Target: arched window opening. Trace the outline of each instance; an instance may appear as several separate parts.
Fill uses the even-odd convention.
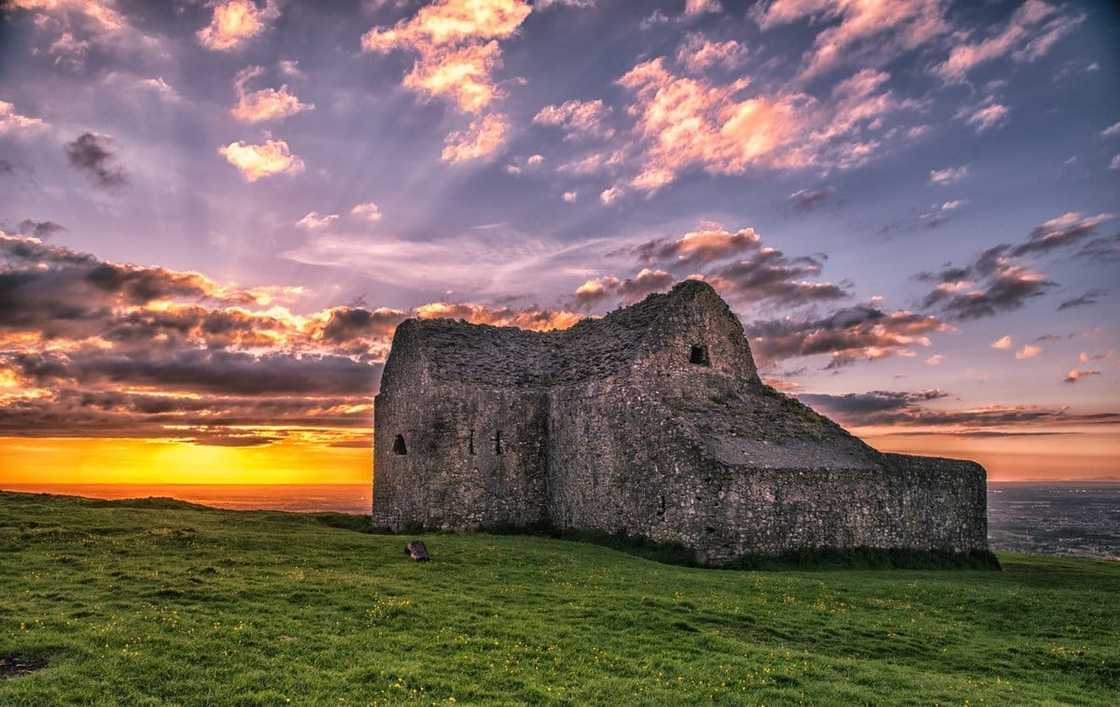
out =
[[[407,455],[407,449],[405,441],[402,435],[398,434],[395,438],[393,444],[393,453],[397,455]]]
[[[471,429],[469,432],[468,451],[470,455],[476,455],[475,442],[475,430]]]
[[[706,346],[697,344],[691,347],[689,362],[696,365],[709,366],[710,364],[707,348]]]
[[[503,453],[502,435],[501,431],[496,431],[494,438],[494,450],[495,454],[500,455]]]

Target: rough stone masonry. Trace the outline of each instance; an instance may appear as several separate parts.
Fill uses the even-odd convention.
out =
[[[374,525],[394,530],[550,529],[615,534],[687,547],[702,565],[720,566],[744,556],[775,555],[793,550],[867,548],[959,552],[987,551],[986,472],[974,462],[879,453],[828,419],[761,382],[741,324],[718,294],[704,282],[688,281],[599,319],[586,319],[567,330],[544,333],[446,320],[407,320],[397,328],[375,403]]]

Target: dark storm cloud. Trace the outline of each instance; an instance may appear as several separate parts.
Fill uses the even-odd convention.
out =
[[[840,395],[818,394],[799,394],[798,398],[815,409],[848,421],[855,420],[864,420],[887,413],[891,413],[912,408],[919,403],[948,398],[948,394],[939,390],[931,390],[919,392],[885,391],[878,390],[865,393],[852,393]]]
[[[756,321],[747,325],[746,332],[752,343],[753,350],[763,361],[770,363],[793,357],[828,354],[833,357],[828,367],[833,368],[862,359],[876,359],[907,352],[912,345],[928,345],[928,334],[947,329],[946,325],[936,317],[903,311],[886,313],[877,308],[863,305],[838,310],[823,318],[809,319],[790,318]]]
[[[77,169],[88,173],[98,186],[105,188],[120,187],[128,182],[121,166],[116,165],[116,153],[112,151],[110,138],[92,133],[87,131],[63,147],[70,164]]]
[[[222,328],[215,318],[238,316],[233,314],[210,314],[202,309],[119,314],[118,307],[146,305],[156,300],[183,299],[214,301],[227,305],[248,305],[255,301],[251,293],[235,288],[222,288],[200,275],[161,268],[114,264],[63,247],[44,244],[30,238],[0,236],[0,328],[40,331],[46,337],[81,338],[138,324],[137,318],[147,317],[151,326],[143,335],[154,336],[162,329],[185,332],[189,327],[184,320],[194,318],[194,325],[210,327],[215,334]]]
[[[952,319],[973,320],[1019,309],[1032,299],[1042,296],[1058,284],[1047,277],[1044,273],[1032,271],[1018,260],[1027,256],[1040,256],[1076,245],[1094,233],[1100,224],[1115,218],[1114,214],[1104,213],[1089,217],[1074,211],[1049,220],[1033,229],[1025,241],[1017,245],[999,244],[984,251],[970,264],[958,267],[949,266],[938,272],[921,272],[914,277],[919,281],[936,283],[934,287],[922,300],[921,306],[926,309],[937,307]],[[1108,239],[1096,239],[1084,244],[1078,256],[1098,255],[1100,260],[1108,260],[1109,250]],[[1063,309],[1078,305],[1067,302],[1058,308]]]
[[[805,256],[788,259],[781,251],[774,249],[764,249],[750,258],[729,264],[712,272],[708,278],[725,295],[743,302],[771,301],[777,304],[794,307],[817,302],[838,300],[850,296],[849,292],[841,286],[830,283],[808,282],[805,278],[819,276],[823,266],[823,258]]]
[[[798,398],[818,411],[837,418],[842,423],[855,426],[881,425],[886,426],[965,428],[978,428],[1044,425],[1110,425],[1120,423],[1120,413],[1113,412],[1080,414],[1071,412],[1065,407],[1025,406],[991,406],[975,409],[929,409],[928,403],[948,399],[950,395],[940,390],[913,392],[881,391],[838,395],[824,394],[799,394]],[[961,431],[954,434],[990,435],[1001,434],[1038,434],[1038,432],[997,432],[974,429]]]
[[[76,390],[64,388],[45,396],[19,399],[0,407],[0,434],[21,436],[151,438],[175,439],[195,444],[221,446],[259,446],[272,443],[301,432],[344,446],[351,442],[364,442],[368,448],[372,414],[369,397],[279,397],[247,398],[228,396],[206,396],[197,398],[88,389]]]
[[[258,356],[244,352],[214,351],[190,348],[179,350],[138,350],[119,352],[92,348],[63,353],[22,353],[8,356],[6,363],[21,375],[44,387],[70,383],[85,385],[145,386],[163,390],[250,396],[287,394],[296,395],[357,395],[372,396],[381,364],[360,363],[346,356],[269,353]]]
[[[1096,304],[1100,298],[1108,295],[1108,290],[1098,289],[1091,289],[1079,296],[1062,302],[1058,307],[1056,311],[1061,311],[1077,307]]]
[[[17,232],[22,235],[27,235],[42,239],[48,238],[56,233],[66,230],[65,227],[52,221],[34,221],[30,219],[24,219],[16,225]]]
[[[1114,215],[1105,213],[1090,217],[1085,217],[1077,213],[1068,213],[1049,220],[1032,230],[1027,240],[1012,250],[1012,255],[1019,256],[1030,254],[1043,254],[1075,244],[1095,232],[1096,227],[1105,222],[1114,218]]]
[[[322,332],[323,339],[332,343],[340,344],[357,339],[368,338],[387,338],[392,334],[396,326],[409,316],[406,312],[388,309],[369,310],[368,308],[347,306],[334,308]]]
[[[952,318],[963,320],[973,320],[1021,308],[1031,298],[1039,297],[1056,284],[1038,274],[1017,266],[1008,266],[1001,268],[988,279],[982,290],[949,296],[941,305],[943,310]]]
[[[1120,233],[1111,236],[1096,238],[1086,243],[1075,253],[1076,257],[1096,262],[1115,262],[1120,261]]]
[[[832,197],[832,190],[827,188],[813,190],[805,189],[799,190],[791,194],[788,198],[788,202],[798,211],[810,211],[823,205]]]

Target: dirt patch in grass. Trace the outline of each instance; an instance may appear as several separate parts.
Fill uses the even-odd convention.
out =
[[[40,657],[36,657],[13,655],[0,656],[0,680],[3,680],[20,677],[42,669],[47,666],[47,660]]]

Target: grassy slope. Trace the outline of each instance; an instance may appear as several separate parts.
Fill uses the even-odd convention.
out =
[[[662,565],[598,546],[531,537],[471,535],[427,537],[435,562],[420,565],[404,558],[402,538],[365,534],[326,524],[322,518],[278,513],[204,510],[173,502],[115,503],[0,493],[0,654],[48,656],[49,668],[0,683],[0,705],[71,702],[299,704],[365,704],[394,701],[656,703],[707,702],[1035,703],[1116,704],[1120,696],[1120,565],[1093,561],[1001,555],[1004,571],[855,571],[779,572],[714,571]]]

